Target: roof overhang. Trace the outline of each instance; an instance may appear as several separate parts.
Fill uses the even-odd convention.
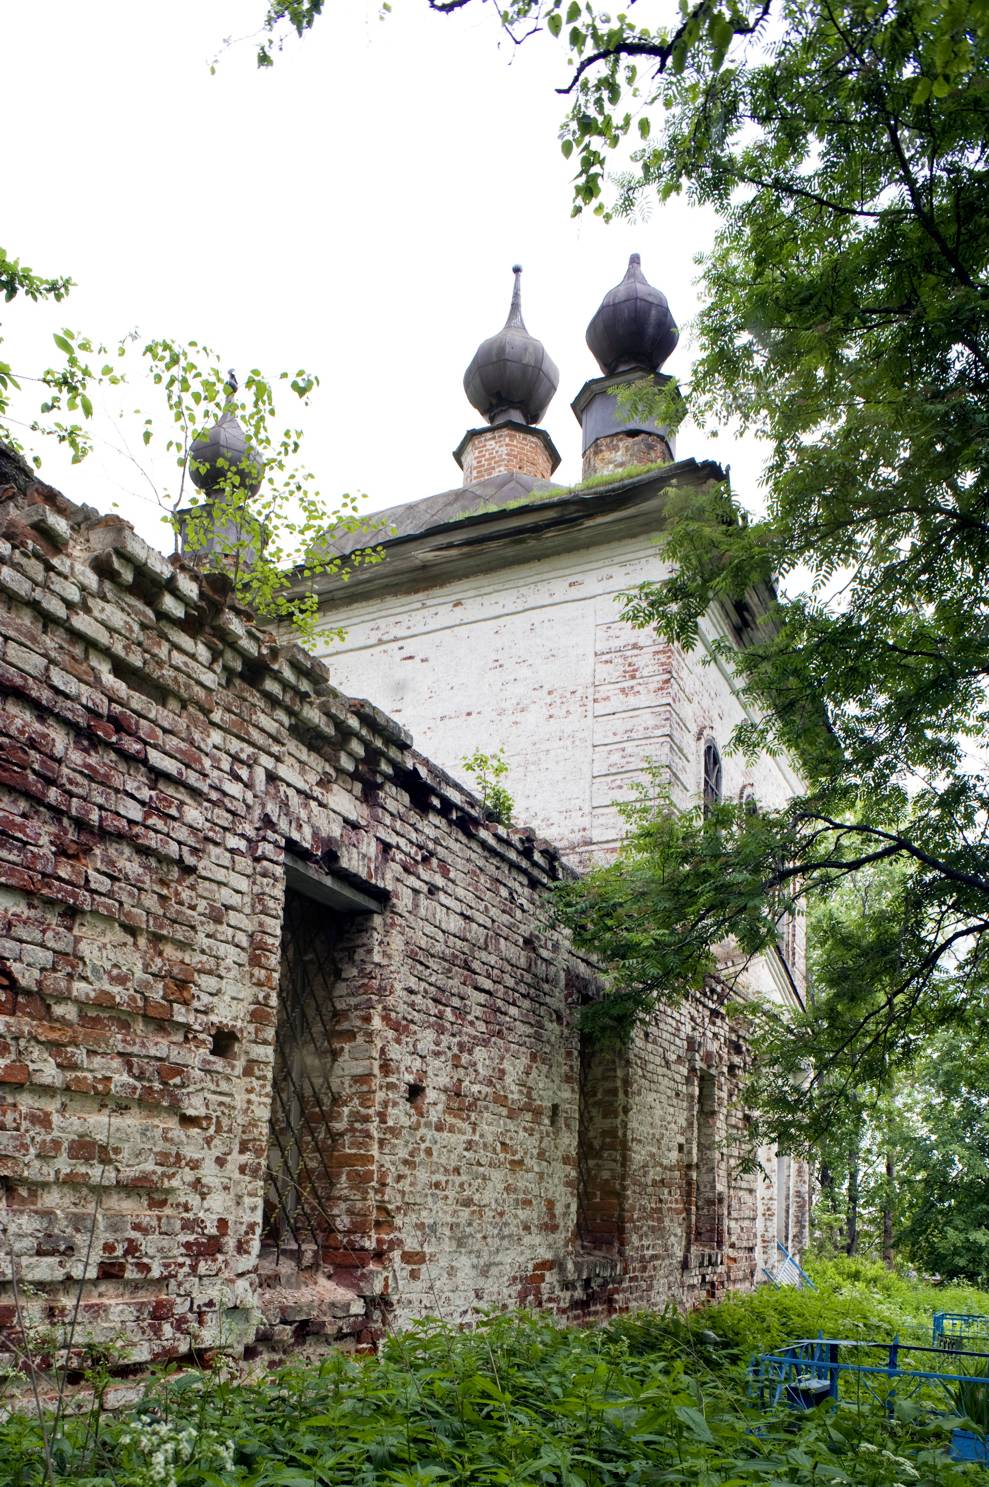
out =
[[[617,478],[604,485],[541,494],[512,505],[468,514],[383,540],[384,562],[355,568],[345,588],[332,575],[315,579],[315,590],[335,612],[363,602],[379,594],[408,592],[468,575],[525,563],[579,547],[596,546],[623,536],[660,535],[666,518],[667,499],[675,488],[721,483],[726,475],[714,461],[678,461],[626,479]]]

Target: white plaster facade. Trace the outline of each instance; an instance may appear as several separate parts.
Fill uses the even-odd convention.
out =
[[[527,534],[511,543],[511,524],[526,512],[486,513],[473,520],[499,528],[488,562],[465,571],[455,552],[414,574],[400,562],[356,572],[345,589],[329,595],[320,615],[324,633],[343,625],[345,640],[328,639],[317,648],[342,690],[371,698],[412,731],[419,746],[468,787],[473,783],[462,763],[473,751],[504,749],[517,820],[533,825],[578,864],[614,851],[623,827],[616,805],[653,765],[661,767],[674,799],[684,806],[701,798],[703,742],[713,737],[722,751],[726,800],[751,792],[763,804],[776,806],[800,788],[786,760],[764,756],[753,763],[725,751],[733,727],[747,715],[724,663],[712,659],[710,639],[727,624],[723,615],[706,616],[699,648],[689,655],[620,619],[620,596],[643,580],[660,578],[668,570],[661,555],[662,492],[658,490],[614,520],[567,527],[570,541],[540,540]],[[544,510],[549,503],[541,501],[524,510]]]

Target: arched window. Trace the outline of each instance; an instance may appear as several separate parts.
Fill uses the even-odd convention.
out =
[[[703,766],[703,790],[702,795],[704,816],[706,816],[722,801],[722,765],[720,753],[715,742],[710,739],[704,745]]]

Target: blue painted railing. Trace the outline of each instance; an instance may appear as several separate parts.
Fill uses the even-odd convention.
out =
[[[769,1267],[763,1267],[763,1274],[774,1287],[791,1286],[813,1290],[818,1289],[796,1259],[778,1239],[776,1243],[777,1259],[775,1270]]]
[[[989,1351],[989,1316],[982,1314],[969,1314],[950,1312],[938,1312],[933,1315],[932,1342],[935,1347],[954,1352],[965,1349],[971,1344],[978,1349],[984,1346]]]
[[[941,1414],[958,1417],[966,1413],[959,1405],[959,1387],[983,1386],[989,1398],[989,1352],[966,1350],[952,1343],[947,1358],[945,1347],[904,1343],[897,1337],[888,1342],[826,1339],[822,1335],[815,1339],[802,1339],[754,1359],[749,1367],[750,1387],[764,1409],[779,1406],[806,1410],[830,1401],[833,1407],[843,1402],[858,1406],[874,1404],[890,1415],[896,1402],[909,1400],[924,1406],[932,1415]],[[989,1464],[986,1435],[956,1428],[952,1434],[951,1452],[954,1460],[972,1460]]]

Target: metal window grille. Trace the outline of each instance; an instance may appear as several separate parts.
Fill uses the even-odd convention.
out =
[[[703,809],[705,816],[722,801],[722,767],[721,756],[714,740],[709,740],[705,743],[703,759]]]
[[[286,894],[282,936],[282,952],[262,1237],[262,1242],[282,1249],[292,1246],[300,1260],[305,1250],[319,1249],[333,1226],[329,1213],[333,1183],[333,1121],[336,1098],[333,1082],[335,1006],[333,993],[338,976],[336,948],[351,919],[289,889]]]

